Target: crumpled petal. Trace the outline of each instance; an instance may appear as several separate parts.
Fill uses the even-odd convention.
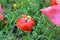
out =
[[[60,5],[60,0],[50,0],[50,6],[59,5]]]
[[[41,9],[41,11],[44,15],[48,16],[52,23],[57,24],[55,25],[60,26],[60,5],[55,5],[57,6],[52,6],[45,8]]]
[[[59,0],[50,0],[50,6],[57,5],[57,1]]]

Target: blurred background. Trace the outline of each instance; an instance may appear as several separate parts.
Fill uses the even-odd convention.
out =
[[[50,21],[47,16],[43,15],[40,10],[41,9],[49,6],[50,4],[49,5],[50,1],[51,0],[0,0],[0,4],[1,4],[3,9],[2,14],[4,15],[4,19],[7,20],[8,20],[8,24],[6,24],[2,21],[0,21],[0,40],[60,40],[60,27],[58,27],[52,23]],[[16,24],[16,19],[22,16],[19,15],[24,14],[25,14],[33,17],[35,21],[35,24],[31,31],[32,32],[26,32],[21,30],[15,26]]]

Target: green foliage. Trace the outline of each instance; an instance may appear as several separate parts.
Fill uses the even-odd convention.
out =
[[[60,40],[60,28],[56,26],[52,23],[50,22],[48,18],[41,13],[40,10],[41,9],[45,7],[48,7],[49,5],[49,0],[47,3],[43,0],[0,0],[0,4],[4,5],[3,6],[3,15],[5,15],[5,19],[8,20],[8,24],[4,24],[4,22],[2,21],[0,21],[0,40]],[[27,32],[23,31],[16,27],[15,28],[16,23],[16,19],[20,17],[21,14],[26,14],[32,16],[35,20],[35,24],[32,30],[30,31],[32,32]],[[16,4],[17,6],[15,10],[13,5]]]

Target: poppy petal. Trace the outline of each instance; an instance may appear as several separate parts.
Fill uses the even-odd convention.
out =
[[[41,12],[47,16],[48,16],[52,23],[57,24],[55,25],[60,26],[60,5],[55,5],[57,6],[52,6],[42,9]]]

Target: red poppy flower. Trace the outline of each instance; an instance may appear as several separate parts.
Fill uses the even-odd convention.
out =
[[[3,20],[4,16],[3,18],[2,11],[2,5],[0,3],[0,20]]]
[[[60,0],[50,0],[50,4],[51,6],[56,5],[60,5]]]
[[[48,16],[52,23],[57,24],[55,25],[60,26],[60,5],[55,5],[57,6],[52,6],[45,8],[44,8],[40,11],[47,16]]]
[[[19,18],[18,17],[16,26],[21,29],[21,30],[30,32],[32,28],[34,25],[34,19],[32,17],[28,16],[26,17]]]
[[[4,18],[2,14],[0,12],[0,20],[3,20]]]

